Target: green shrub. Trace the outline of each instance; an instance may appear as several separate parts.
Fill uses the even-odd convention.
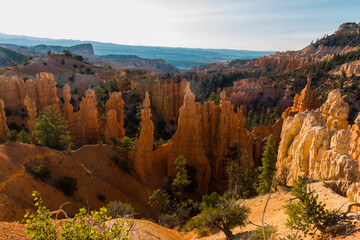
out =
[[[128,218],[129,216],[133,216],[135,212],[134,209],[130,203],[123,203],[120,201],[112,201],[114,202],[110,202],[107,206],[108,212],[108,216],[114,218]]]
[[[8,141],[13,142],[15,142],[17,140],[18,134],[16,130],[11,130],[7,135]]]
[[[268,240],[276,239],[275,236],[276,236],[277,228],[274,226],[266,226],[264,227],[265,239]],[[261,227],[257,227],[257,229],[251,234],[250,239],[253,240],[264,240],[263,233],[263,228]]]
[[[33,142],[28,132],[27,133],[24,129],[20,131],[17,136],[17,141],[22,143],[33,144]]]
[[[71,196],[75,195],[74,194],[77,190],[77,181],[75,178],[68,176],[62,176],[55,181],[55,187],[62,191],[67,197]]]
[[[318,229],[322,235],[326,232],[323,231],[329,226],[337,224],[339,220],[334,211],[330,211],[325,209],[326,205],[321,203],[323,202],[318,202],[318,195],[314,195],[314,193],[310,191],[308,192],[306,183],[303,179],[299,177],[295,182],[295,186],[292,188],[291,192],[298,200],[285,205],[285,212],[288,216],[286,225],[293,229],[300,230],[305,236],[309,235],[313,237],[315,236],[315,233]]]
[[[42,181],[46,181],[44,180],[51,178],[51,171],[46,165],[40,164],[38,165],[32,166],[31,170],[31,174],[36,178]]]
[[[211,195],[204,198],[200,205],[201,213],[188,223],[191,226],[200,230],[206,228],[213,226],[224,232],[227,239],[233,238],[233,234],[231,229],[237,226],[245,226],[245,222],[251,210],[242,204],[238,203],[235,199],[222,197],[217,195],[216,193],[212,193]]]
[[[110,226],[105,223],[110,219],[107,215],[107,208],[102,208],[98,211],[93,211],[88,214],[85,208],[80,209],[78,214],[76,214],[74,218],[68,221],[61,222],[56,226],[51,218],[51,212],[44,206],[40,193],[34,191],[32,195],[34,198],[35,206],[38,208],[36,213],[32,213],[28,210],[26,210],[26,214],[24,215],[25,225],[27,229],[27,233],[30,238],[34,240],[54,240],[58,239],[65,240],[69,239],[76,240],[81,240],[85,239],[90,240],[109,240],[114,239],[129,240],[129,233],[132,226],[132,220],[117,220]]]

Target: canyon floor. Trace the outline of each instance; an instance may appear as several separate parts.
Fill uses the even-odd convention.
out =
[[[195,232],[185,233],[165,228],[151,222],[143,220],[134,220],[134,225],[131,232],[131,239],[146,239],[179,240],[183,239],[187,240],[194,239],[198,239]],[[278,230],[277,237],[285,237],[291,230],[285,226],[287,216],[284,212],[283,206],[289,202],[289,199],[293,198],[290,191],[282,189],[271,194],[265,215],[265,221],[266,223],[277,227]],[[326,186],[326,183],[319,182],[311,184],[311,190],[319,195],[319,200],[325,203],[328,209],[332,209],[337,210],[341,208],[339,212],[342,212],[346,210],[349,203],[348,199],[336,193],[331,189]],[[29,239],[26,235],[26,229],[24,225],[17,222],[0,222],[0,238],[5,240],[10,239]],[[249,219],[253,224],[261,225],[261,220],[263,211],[268,195],[264,195],[251,199],[245,200],[245,204],[251,208]],[[235,235],[235,239],[248,239],[252,233],[257,227],[249,223],[243,228],[236,228],[232,230]],[[344,239],[351,240],[360,238],[360,226],[356,225],[351,234],[347,236],[343,233],[342,235],[336,236],[336,239]],[[220,240],[225,239],[223,232],[219,232],[200,239],[205,240],[218,239]]]

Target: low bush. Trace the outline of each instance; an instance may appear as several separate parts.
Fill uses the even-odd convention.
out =
[[[36,178],[42,181],[46,181],[44,180],[51,178],[51,171],[46,165],[40,164],[39,165],[35,165],[31,167],[31,174]]]
[[[108,212],[108,216],[114,218],[127,218],[134,215],[135,212],[134,209],[130,203],[123,203],[120,201],[112,201],[114,202],[110,202],[107,206]]]
[[[104,194],[98,194],[97,197],[98,200],[104,202],[106,198]]]
[[[76,214],[74,218],[67,221],[59,222],[61,223],[55,225],[51,217],[52,213],[44,206],[40,193],[34,191],[32,195],[34,198],[34,202],[37,209],[36,213],[31,213],[30,210],[26,210],[26,214],[24,216],[25,225],[27,229],[27,235],[34,240],[53,240],[60,239],[64,240],[67,239],[80,240],[84,239],[91,240],[107,240],[114,239],[129,240],[129,233],[132,226],[132,220],[117,220],[110,226],[105,223],[110,219],[108,216],[106,208],[102,208],[98,211],[87,212],[85,208],[80,209],[78,214]]]
[[[276,235],[277,229],[275,226],[265,226],[264,228],[264,232],[262,227],[259,227],[251,234],[250,239],[253,240],[264,240],[264,234],[265,232],[265,239],[268,240],[276,239]]]
[[[77,190],[77,179],[74,178],[69,176],[62,176],[56,180],[54,184],[56,188],[57,188],[63,192],[67,197],[73,196],[74,194]]]

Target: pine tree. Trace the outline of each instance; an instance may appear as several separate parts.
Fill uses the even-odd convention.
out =
[[[267,140],[267,145],[266,143],[265,149],[262,156],[262,167],[260,167],[261,173],[259,177],[260,182],[257,190],[260,194],[264,194],[268,193],[271,187],[272,182],[274,175],[276,171],[276,162],[277,158],[275,142],[273,135],[270,135]]]
[[[59,109],[51,105],[44,108],[40,115],[36,119],[36,123],[32,134],[36,141],[39,145],[60,150],[66,150],[67,146],[72,144],[72,140],[70,136],[70,132],[68,130],[68,122],[63,118],[62,114]]]

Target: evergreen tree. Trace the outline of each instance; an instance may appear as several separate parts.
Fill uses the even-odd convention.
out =
[[[260,182],[257,190],[260,194],[264,194],[268,193],[271,187],[272,182],[274,175],[276,171],[276,162],[277,158],[275,142],[273,135],[270,135],[267,140],[267,145],[266,143],[265,149],[262,156],[262,167],[260,167],[261,173],[259,177]]]
[[[72,144],[72,140],[70,136],[70,132],[68,130],[68,125],[67,121],[63,118],[62,114],[59,109],[52,105],[44,108],[44,109],[39,115],[36,119],[36,123],[32,134],[36,141],[39,145],[60,150],[66,150],[67,146]]]

